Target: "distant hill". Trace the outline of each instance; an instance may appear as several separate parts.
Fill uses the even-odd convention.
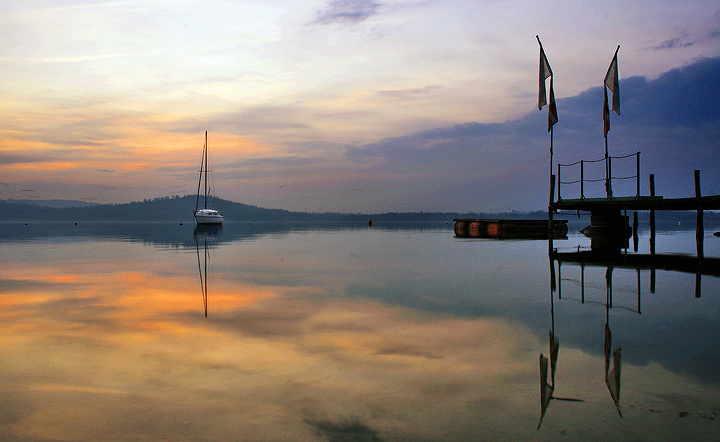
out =
[[[46,207],[55,208],[87,207],[90,206],[98,205],[97,203],[93,203],[84,201],[72,200],[57,199],[49,200],[40,200],[23,199],[19,200],[7,200],[6,202],[12,203],[23,204],[27,204]]]

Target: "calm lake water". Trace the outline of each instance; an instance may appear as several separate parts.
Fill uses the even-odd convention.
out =
[[[319,441],[648,440],[717,440],[720,427],[720,277],[663,269],[651,270],[550,260],[548,240],[455,239],[451,224],[397,228],[357,226],[295,228],[227,223],[221,232],[194,232],[193,225],[71,224],[4,224],[0,236],[0,440],[7,441],[289,441]],[[695,231],[657,232],[656,253],[696,254]],[[590,239],[572,232],[567,239],[553,242],[559,253],[590,249]],[[720,257],[720,239],[706,232],[704,257]],[[560,347],[544,378],[540,355],[552,359],[549,338],[553,333]],[[637,251],[630,256],[649,254],[649,237],[641,232]]]

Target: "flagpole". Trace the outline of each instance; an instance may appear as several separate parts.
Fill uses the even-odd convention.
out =
[[[554,127],[551,126],[550,131],[550,175],[554,174],[553,173],[553,138]]]
[[[612,197],[612,193],[610,177],[609,168],[608,144],[607,132],[604,137],[605,139],[605,161],[606,177],[605,184],[606,190],[606,194],[608,198]]]
[[[552,70],[545,55],[543,46],[537,34],[536,38],[540,47],[539,85],[538,104],[538,109],[542,110],[543,105],[548,104],[545,86],[545,81],[550,77],[550,100],[548,110],[548,130],[550,133],[550,191],[548,211],[548,249],[550,254],[553,247],[552,235],[553,217],[553,212],[552,208],[554,200],[555,176],[553,173],[553,156],[554,124],[558,122],[554,93]]]
[[[613,109],[619,116],[619,78],[617,64],[617,55],[621,45],[618,45],[603,83],[604,100],[603,119],[605,146],[606,190],[606,194],[608,198],[612,198],[611,177],[611,171],[610,160],[608,152],[608,140],[607,135],[610,128],[610,121],[607,88],[611,88],[613,93]]]

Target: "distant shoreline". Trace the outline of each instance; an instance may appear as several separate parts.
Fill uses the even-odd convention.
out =
[[[181,197],[167,197],[121,204],[96,204],[67,200],[49,200],[42,206],[39,201],[32,203],[9,200],[0,200],[0,222],[59,222],[82,223],[95,222],[142,223],[193,224],[193,214],[196,198],[193,194]],[[453,223],[454,218],[540,219],[547,219],[547,211],[490,213],[478,212],[391,212],[370,214],[325,212],[321,213],[295,212],[279,209],[268,209],[215,198],[212,203],[224,215],[227,223],[246,223],[250,222],[315,224],[319,223],[366,224],[372,219],[373,223],[394,224]],[[656,225],[695,227],[696,211],[673,212],[656,212]],[[554,215],[558,219],[567,219],[571,225],[589,223],[588,214],[562,213]],[[706,227],[720,225],[720,213],[705,211],[704,216]],[[647,225],[649,214],[645,212],[638,212],[640,229]],[[59,204],[71,205],[64,207],[51,207]]]

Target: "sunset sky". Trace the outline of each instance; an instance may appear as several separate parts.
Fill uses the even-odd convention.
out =
[[[672,195],[680,179],[692,187],[692,168],[702,169],[707,194],[720,191],[720,183],[713,182],[720,129],[720,114],[709,106],[685,102],[697,117],[692,123],[679,118],[657,125],[665,116],[643,104],[671,105],[656,94],[666,84],[718,84],[720,50],[720,5],[715,1],[559,1],[435,0],[413,1],[357,0],[142,0],[32,0],[0,2],[0,199],[68,199],[107,203],[195,193],[205,131],[207,129],[216,196],[238,202],[288,210],[358,212],[539,210],[547,206],[549,162],[546,110],[537,111],[538,46],[535,36],[539,34],[552,67],[560,121],[555,128],[556,161],[600,158],[603,152],[601,83],[618,44],[622,114],[611,116],[610,154],[643,151],[643,175],[655,172],[660,194]],[[662,169],[671,146],[680,144],[693,151],[671,153],[677,177]],[[717,104],[718,86],[698,92],[699,100]],[[583,115],[598,117],[585,126]]]

